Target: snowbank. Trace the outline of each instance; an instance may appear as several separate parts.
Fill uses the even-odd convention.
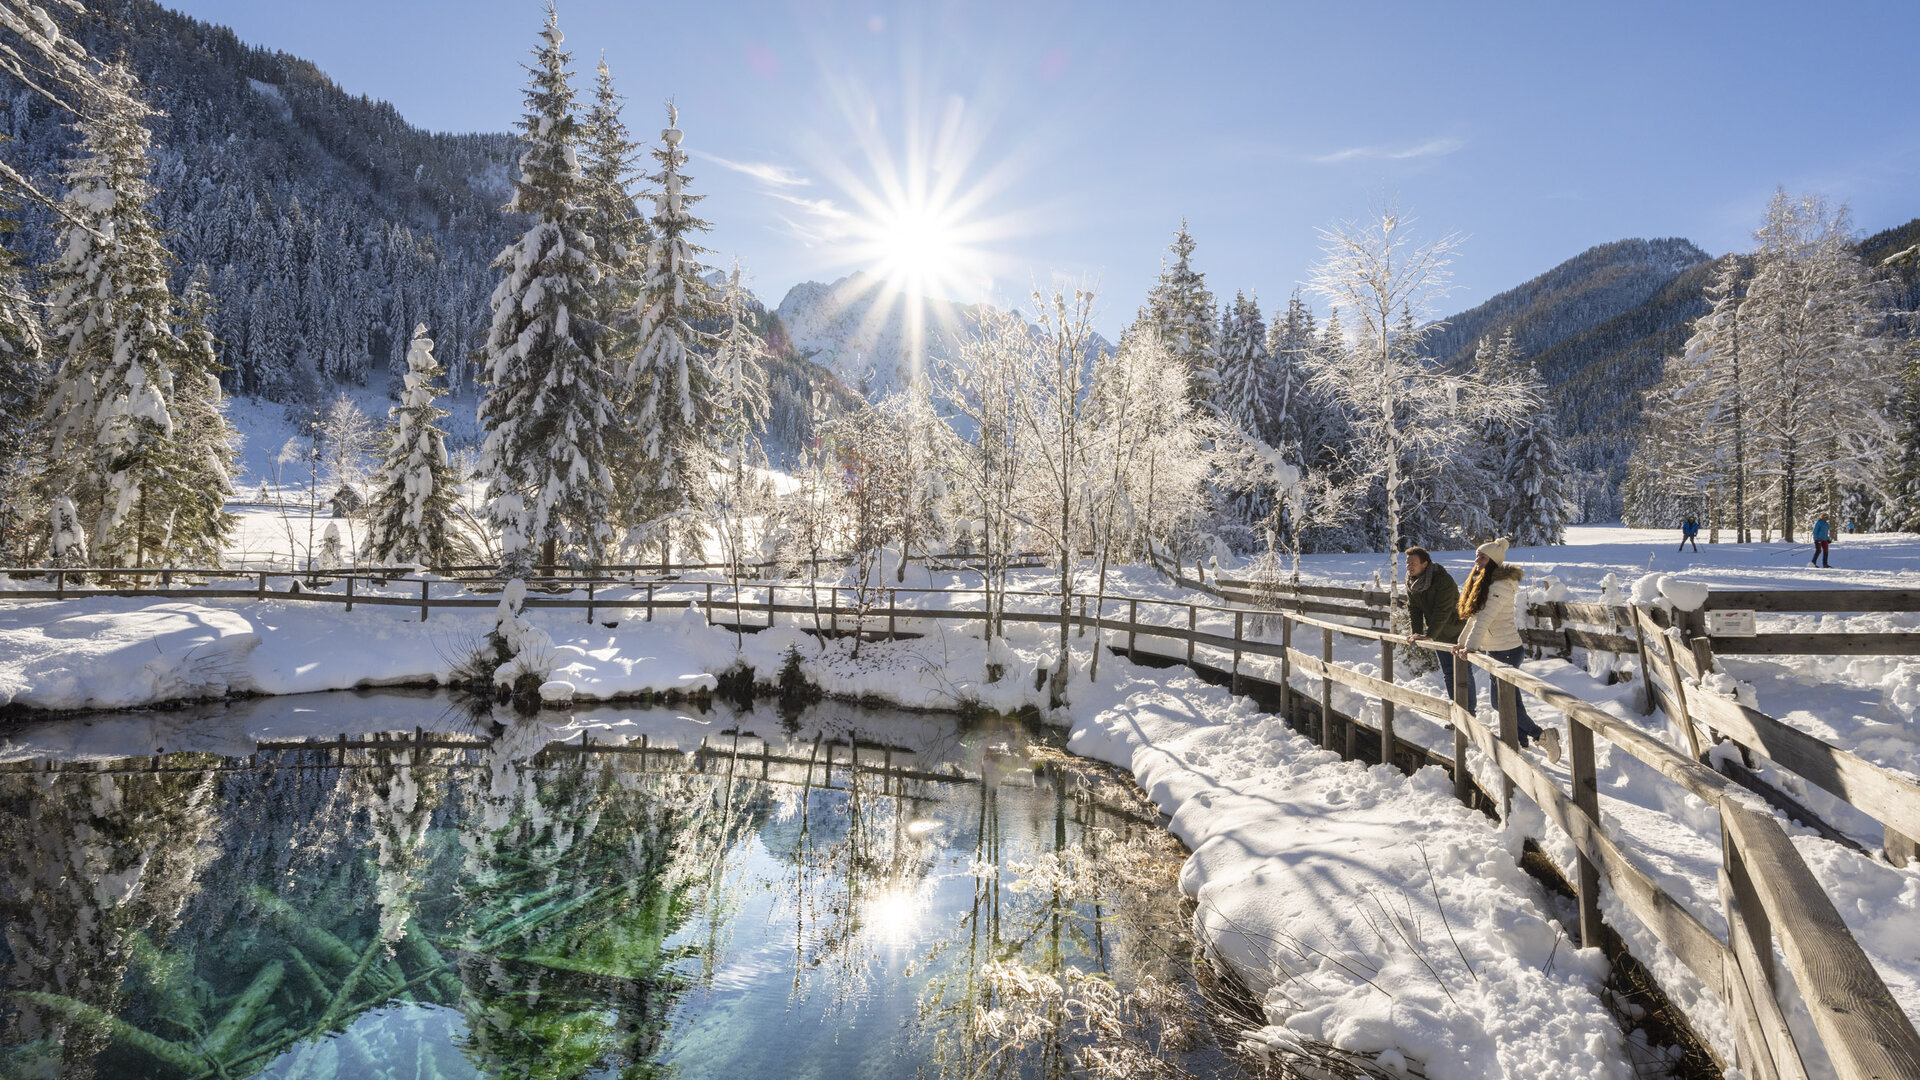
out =
[[[244,693],[285,694],[407,684],[443,684],[492,629],[493,613],[485,609],[438,611],[424,624],[410,608],[363,606],[350,613],[332,604],[282,600],[159,603],[137,598],[104,597],[73,601],[0,604],[0,704],[36,709],[113,709]],[[623,623],[617,630],[538,610],[527,617],[554,641],[552,678],[572,683],[576,700],[602,700],[648,693],[710,689],[717,683],[705,661],[712,648],[692,640],[713,634],[700,618]]]

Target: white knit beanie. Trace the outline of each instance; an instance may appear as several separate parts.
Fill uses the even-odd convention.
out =
[[[1478,554],[1486,555],[1492,562],[1504,564],[1509,547],[1509,542],[1508,538],[1501,537],[1489,541],[1478,546],[1476,550]]]

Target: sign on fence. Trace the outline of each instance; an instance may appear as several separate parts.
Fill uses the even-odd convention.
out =
[[[1715,610],[1706,613],[1706,628],[1708,636],[1723,637],[1753,637],[1757,635],[1755,612],[1751,610]]]

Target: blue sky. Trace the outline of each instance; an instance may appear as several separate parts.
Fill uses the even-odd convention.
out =
[[[648,3],[560,0],[560,17],[584,85],[603,50],[624,94],[635,133],[656,138],[666,98],[677,100],[715,251],[743,259],[755,289],[773,304],[798,280],[830,280],[907,244],[938,287],[966,299],[1018,297],[1055,272],[1094,282],[1102,298],[1102,330],[1115,333],[1139,304],[1183,215],[1200,245],[1195,260],[1217,295],[1256,291],[1267,310],[1281,306],[1318,257],[1317,229],[1397,199],[1427,235],[1465,233],[1449,309],[1466,308],[1593,245],[1629,236],[1686,236],[1714,255],[1743,247],[1776,185],[1852,203],[1857,228],[1871,232],[1920,216],[1920,125],[1914,119],[1911,3],[1163,3]],[[524,60],[542,19],[537,0],[174,0],[186,13],[232,26],[245,40],[310,58],[349,91],[392,101],[411,122],[437,130],[504,130],[519,117]],[[927,177],[890,198],[886,175]]]

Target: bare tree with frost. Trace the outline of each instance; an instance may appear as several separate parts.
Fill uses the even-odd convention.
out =
[[[1516,415],[1526,406],[1523,399],[1473,385],[1472,377],[1448,372],[1423,353],[1422,342],[1438,325],[1432,321],[1434,304],[1448,293],[1449,265],[1460,241],[1455,233],[1418,244],[1407,234],[1411,221],[1392,208],[1375,216],[1322,230],[1324,256],[1310,279],[1314,292],[1350,319],[1347,347],[1322,353],[1314,384],[1344,409],[1351,421],[1354,441],[1348,452],[1358,474],[1378,469],[1384,491],[1389,583],[1399,583],[1409,487],[1415,480],[1441,478],[1476,438],[1474,420],[1493,415]],[[1477,388],[1482,393],[1478,409],[1471,412],[1464,406]]]
[[[1897,360],[1878,333],[1884,286],[1873,278],[1855,252],[1847,208],[1832,208],[1821,196],[1790,197],[1781,189],[1770,201],[1744,306],[1743,322],[1753,362],[1741,374],[1749,389],[1759,469],[1774,480],[1781,536],[1791,542],[1807,484],[1825,479],[1825,493],[1831,493],[1838,478],[1870,482],[1895,434],[1884,407],[1898,378]]]

